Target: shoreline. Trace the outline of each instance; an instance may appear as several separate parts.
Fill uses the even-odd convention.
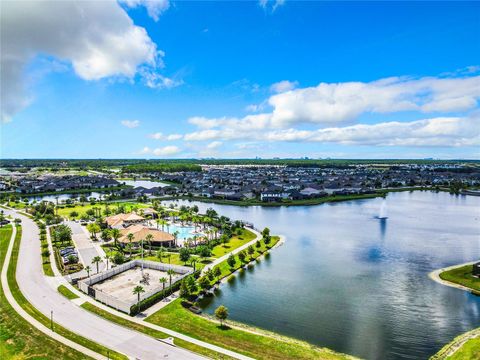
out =
[[[472,293],[473,293],[474,289],[455,283],[442,279],[440,276],[441,273],[457,268],[469,265],[473,265],[473,264],[478,262],[478,259],[477,261],[473,261],[461,264],[458,264],[435,270],[429,273],[428,276],[430,279],[442,285],[443,285]]]

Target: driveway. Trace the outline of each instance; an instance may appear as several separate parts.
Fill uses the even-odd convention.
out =
[[[95,256],[99,256],[102,258],[102,262],[99,263],[99,270],[100,272],[104,270],[106,266],[105,259],[105,253],[101,247],[99,242],[95,242],[91,241],[88,232],[85,227],[74,221],[68,221],[67,224],[72,230],[72,238],[75,244],[77,250],[79,254],[79,258],[84,266],[90,266],[92,270],[91,274],[96,273],[96,265],[92,264],[92,260]],[[83,270],[70,276],[72,277],[83,277],[88,274]]]

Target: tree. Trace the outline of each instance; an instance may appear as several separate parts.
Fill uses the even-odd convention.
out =
[[[100,256],[94,256],[96,257],[92,258],[92,264],[96,264],[96,268],[98,274],[99,271],[99,263],[103,261],[102,260]]]
[[[67,258],[69,264],[72,264],[77,262],[77,258],[73,255],[69,255]]]
[[[224,233],[221,237],[221,241],[223,245],[224,249],[226,246],[226,245],[230,240],[230,238],[225,234]]]
[[[76,211],[71,211],[69,215],[71,219],[72,218],[74,221],[75,219],[75,218],[79,216],[79,213]]]
[[[228,308],[222,305],[220,305],[215,311],[215,316],[220,322],[220,326],[223,326],[223,322],[228,318]]]
[[[219,268],[218,266],[214,268],[213,271],[214,275],[218,280],[221,275],[222,274],[221,271],[220,266]]]
[[[193,268],[194,271],[196,271],[196,264],[198,260],[196,257],[192,257],[191,260],[191,262],[190,263]]]
[[[267,248],[270,243],[271,239],[270,235],[268,235],[264,237],[263,240],[266,246],[267,246]]]
[[[163,254],[165,250],[165,248],[161,246],[157,252],[156,254],[157,258],[161,261],[159,262],[162,262]]]
[[[143,287],[139,285],[135,286],[132,292],[137,295],[137,305],[140,301],[140,297],[141,293],[144,293],[145,291]]]
[[[262,232],[262,236],[265,238],[266,236],[270,236],[270,229],[267,227],[265,227]]]
[[[125,248],[129,253],[129,260],[132,256],[132,251],[133,247],[131,243],[128,243],[125,247]]]
[[[215,277],[213,270],[210,268],[206,271],[205,276],[211,281],[213,281]]]
[[[246,255],[244,251],[240,251],[238,254],[238,257],[239,259],[242,263],[245,262]]]
[[[110,259],[111,261],[112,257],[111,253],[107,253],[105,256],[106,264],[106,270],[108,270],[109,262]]]
[[[86,273],[87,271],[87,276],[90,277],[90,273],[91,269],[90,266],[86,266],[85,269]]]
[[[97,239],[97,233],[101,230],[99,225],[95,223],[92,223],[87,225],[87,229],[91,234],[96,241]]]
[[[169,277],[169,286],[171,290],[172,282],[172,276],[175,275],[175,271],[173,269],[169,269],[168,271],[167,269],[167,274]]]
[[[251,258],[252,256],[255,252],[255,251],[252,245],[250,245],[249,247],[248,245],[247,251],[250,256]]]
[[[256,248],[260,248],[261,247],[261,243],[258,239],[255,244]]]
[[[202,290],[205,290],[209,288],[210,286],[210,282],[207,276],[206,276],[199,278],[199,285]]]
[[[152,244],[154,237],[152,234],[147,234],[146,238],[144,239],[146,240],[149,247],[149,255],[151,255],[152,248]]]
[[[72,231],[70,227],[62,224],[55,227],[54,236],[55,241],[60,241],[62,244],[71,242],[72,236]]]
[[[105,241],[106,242],[108,242],[110,240],[111,236],[110,230],[108,229],[103,229],[101,233],[101,239]]]
[[[235,258],[231,253],[227,259],[227,263],[232,269],[235,266],[236,262]]]
[[[111,237],[114,241],[114,245],[117,246],[117,242],[121,235],[120,230],[115,228],[114,228],[110,230],[110,235]]]
[[[165,289],[165,285],[167,281],[167,278],[163,277],[162,276],[159,280],[162,285],[163,285],[163,290],[162,288],[163,292]]]
[[[122,252],[116,251],[113,255],[113,259],[112,259],[115,264],[121,264],[125,262],[125,258]]]
[[[179,252],[179,256],[180,260],[184,262],[185,266],[190,257],[190,253],[189,249],[185,248],[181,248]]]

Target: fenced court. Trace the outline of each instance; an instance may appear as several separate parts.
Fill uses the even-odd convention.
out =
[[[79,281],[78,285],[81,290],[103,303],[124,312],[129,313],[131,306],[137,303],[138,297],[132,290],[139,285],[146,291],[140,294],[140,300],[143,300],[155,294],[163,289],[163,285],[159,280],[163,277],[167,279],[166,288],[170,285],[168,271],[170,268],[176,273],[172,277],[172,285],[182,279],[189,274],[193,272],[193,269],[187,267],[175,265],[171,265],[149,261],[134,260],[129,262],[90,277],[90,278]]]

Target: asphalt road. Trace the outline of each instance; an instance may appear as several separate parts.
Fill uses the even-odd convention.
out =
[[[136,359],[200,359],[201,357],[186,350],[166,344],[153,338],[114,324],[82,309],[58,293],[55,288],[56,284],[53,278],[49,278],[43,275],[41,263],[39,232],[38,228],[32,220],[15,212],[14,217],[21,218],[23,231],[16,276],[21,291],[31,304],[48,317],[53,309],[54,321],[74,332],[114,350]],[[4,210],[7,215],[14,213],[9,210]]]

